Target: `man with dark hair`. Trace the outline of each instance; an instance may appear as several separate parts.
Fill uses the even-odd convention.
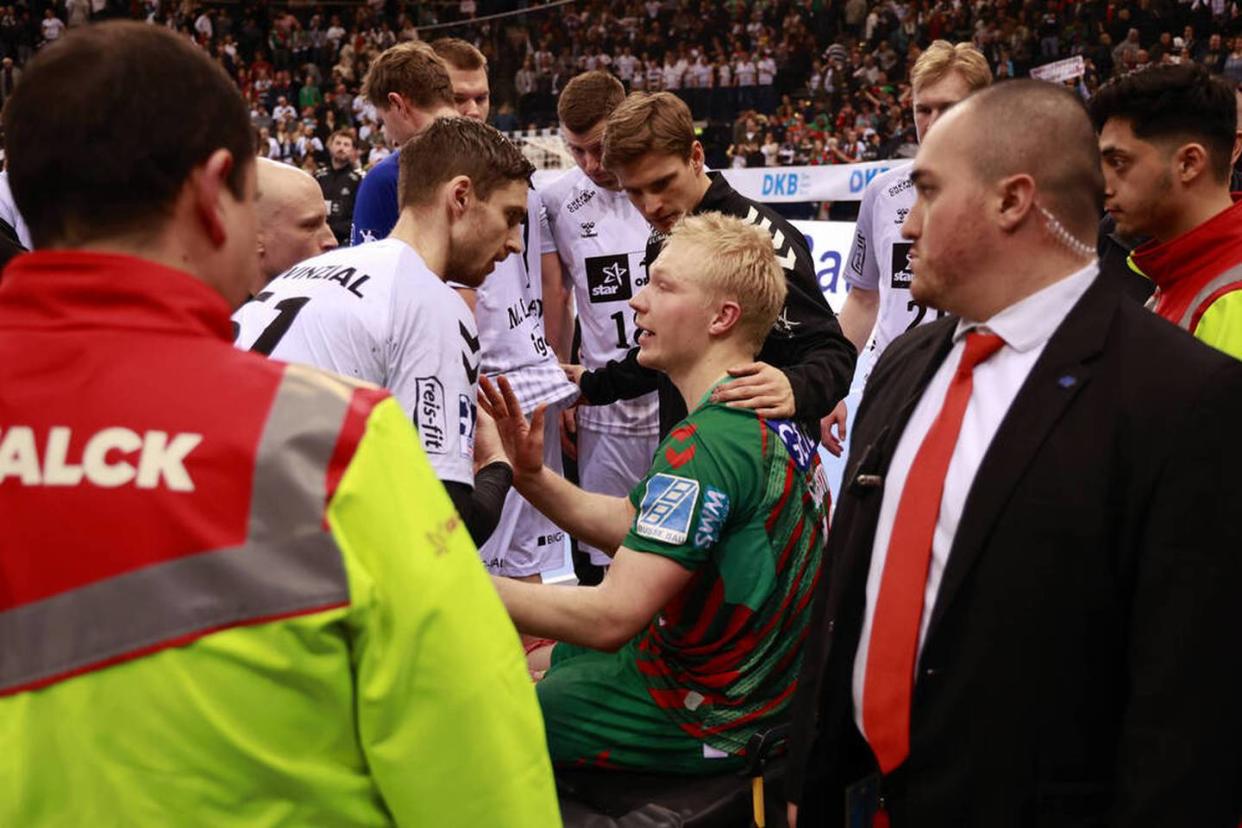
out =
[[[516,636],[403,412],[384,392],[346,379],[240,352],[230,345],[229,310],[244,298],[256,270],[255,173],[246,108],[234,84],[205,53],[161,26],[107,22],[73,31],[35,58],[3,114],[11,181],[40,249],[11,264],[0,287],[0,607],[1,824],[250,825],[550,825],[558,816],[540,720]],[[135,143],[132,125],[149,125]]]
[[[600,369],[611,360],[622,360],[636,341],[638,331],[628,301],[646,283],[646,246],[652,232],[649,224],[602,165],[604,130],[609,115],[626,99],[622,83],[609,72],[598,70],[579,74],[568,83],[557,101],[561,138],[578,166],[539,190],[548,215],[551,240],[543,267],[563,270],[573,291],[577,313],[578,360],[585,369]],[[581,407],[566,412],[561,423],[566,433],[575,433],[579,482],[587,492],[623,497],[644,474],[658,445],[658,402],[654,392],[606,405]],[[563,361],[570,362],[570,337],[575,331],[569,303],[545,303],[546,331]],[[612,562],[612,556],[579,537],[579,549],[589,558],[590,568],[578,565],[583,582],[594,582]]]
[[[1090,121],[1075,93],[1041,81],[1014,80],[976,93],[949,111],[925,137],[911,174],[918,195],[903,229],[912,246],[914,299],[950,315],[900,336],[878,361],[861,406],[826,554],[833,568],[819,589],[795,706],[789,794],[803,826],[869,825],[879,809],[893,827],[1083,825],[1236,827],[1242,802],[1237,734],[1242,723],[1242,628],[1235,617],[1242,584],[1242,526],[1233,514],[1241,500],[1242,365],[1164,324],[1098,276],[1094,242],[1104,184]]]
[[[759,416],[796,419],[811,436],[819,436],[819,419],[831,411],[848,390],[857,353],[840,328],[819,287],[805,237],[774,210],[736,193],[719,173],[706,172],[703,147],[696,137],[688,108],[673,93],[634,93],[609,116],[604,138],[604,165],[657,232],[648,245],[647,262],[658,256],[662,237],[682,216],[712,210],[746,219],[767,229],[789,282],[788,300],[756,361],[730,367],[737,380],[713,391],[715,400],[758,411]],[[638,349],[633,347],[622,362],[611,362],[603,369],[578,375],[585,403],[602,404],[659,390],[661,434],[666,434],[685,414],[684,405],[674,388],[657,372],[645,368],[637,361]]]
[[[546,211],[541,204],[539,194],[532,189],[528,194],[526,219],[522,226],[523,250],[502,260],[481,286],[453,285],[474,312],[479,331],[482,373],[487,376],[507,375],[526,411],[541,405],[550,405],[555,415],[577,395],[576,387],[568,381],[546,339],[543,320],[546,307],[558,308],[564,303],[560,268],[554,260],[545,272],[546,257],[541,256],[549,235]],[[564,534],[511,488],[506,498],[497,528],[478,551],[491,574],[540,582],[542,573],[560,569],[564,560]],[[464,117],[486,123],[489,114],[490,96],[484,56],[471,44],[453,37],[433,41],[432,48],[445,60],[453,85],[458,113]],[[545,418],[545,464],[556,471],[561,471],[559,415]]]
[[[398,220],[399,147],[439,117],[456,115],[452,86],[445,64],[425,43],[407,42],[388,48],[373,62],[362,83],[362,95],[375,109],[382,122],[383,134],[389,146],[396,149],[367,173],[359,187],[355,204],[350,238],[353,245],[386,238]]]
[[[1106,185],[1105,205],[1120,235],[1149,237],[1129,256],[1133,266],[1156,284],[1154,311],[1203,341],[1242,359],[1242,204],[1229,192],[1238,121],[1235,93],[1228,83],[1193,64],[1157,67],[1118,78],[1103,87],[1090,103],[1091,116],[1097,130]]]
[[[319,168],[315,173],[315,178],[321,190],[328,216],[328,224],[340,245],[349,244],[352,219],[356,198],[363,176],[358,168],[356,135],[351,128],[341,128],[330,134],[328,141],[329,164]]]
[[[444,282],[453,281],[477,288],[498,261],[522,250],[521,234],[532,166],[513,145],[491,127],[454,116],[438,119],[402,147],[400,177],[401,218],[387,239],[332,251],[307,261],[274,279],[256,299],[237,311],[238,345],[279,359],[310,364],[388,388],[417,425],[422,445],[476,543],[481,545],[495,528],[512,476],[499,447],[480,440],[476,457],[474,417],[481,346],[474,318],[463,299]]]

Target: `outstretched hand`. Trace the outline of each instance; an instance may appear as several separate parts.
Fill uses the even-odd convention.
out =
[[[538,406],[528,423],[509,381],[503,375],[497,378],[498,389],[486,376],[480,376],[479,406],[493,419],[505,452],[513,469],[515,480],[536,475],[543,469],[544,418],[546,413],[546,405]]]

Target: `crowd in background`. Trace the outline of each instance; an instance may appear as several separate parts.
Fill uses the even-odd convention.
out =
[[[371,2],[289,7],[264,3],[170,3],[157,0],[57,0],[0,7],[0,98],[9,95],[30,55],[74,26],[105,17],[142,17],[192,37],[226,69],[250,102],[262,154],[310,169],[328,163],[328,138],[339,128],[356,129],[359,164],[368,168],[389,153],[373,110],[358,93],[369,62],[394,42],[450,35],[472,40],[490,60],[493,123],[503,131],[554,127],[556,97],[570,77],[590,69],[609,69],[631,90],[671,90],[684,99],[701,122],[710,164],[718,166],[820,165],[911,156],[915,148],[908,69],[934,38],[972,42],[985,54],[997,79],[1025,76],[1035,66],[1081,54],[1086,73],[1076,82],[1085,98],[1113,75],[1154,64],[1193,60],[1242,83],[1242,7],[1237,0],[992,0],[976,2],[917,0],[631,0],[627,3],[579,2],[542,7],[512,0],[431,3]],[[506,12],[498,19],[469,21]]]

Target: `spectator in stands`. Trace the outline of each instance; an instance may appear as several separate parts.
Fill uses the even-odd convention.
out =
[[[1121,235],[1151,237],[1131,253],[1132,264],[1156,284],[1155,312],[1189,331],[1201,340],[1242,359],[1242,207],[1230,193],[1232,162],[1238,137],[1237,100],[1229,83],[1192,64],[1161,67],[1119,78],[1104,86],[1091,102],[1092,117],[1098,132],[1105,179],[1105,204]]]
[[[610,5],[568,14],[544,13],[529,7],[518,20],[539,34],[526,38],[501,37],[502,29],[476,28],[496,71],[515,79],[528,56],[534,59],[535,96],[523,107],[524,92],[492,78],[498,105],[506,99],[519,111],[521,125],[547,126],[555,123],[556,93],[585,66],[610,66],[634,89],[663,89],[663,56],[670,51],[688,63],[679,91],[697,117],[728,124],[738,110],[729,99],[739,91],[733,65],[747,57],[762,63],[768,55],[775,61],[773,96],[790,94],[797,108],[823,94],[831,111],[848,103],[857,111],[884,74],[893,102],[904,108],[908,127],[909,71],[924,44],[944,35],[975,40],[998,78],[1021,77],[1046,54],[1082,54],[1090,64],[1081,84],[1088,95],[1115,74],[1143,65],[1165,63],[1184,50],[1216,72],[1224,72],[1234,34],[1221,3],[1216,16],[1209,0],[1168,17],[1157,6],[1112,8],[1106,19],[1097,19],[1080,5],[1042,4],[1029,8],[983,2],[898,14],[874,0],[852,0],[841,9],[821,4],[770,5],[751,0],[705,0],[691,11],[685,4],[656,5],[653,18],[637,3],[614,14]],[[335,15],[325,28],[312,12],[249,12],[236,26],[225,11],[204,13],[193,4],[146,4],[152,21],[197,37],[235,78],[247,97],[273,111],[279,95],[299,104],[306,75],[339,112],[338,126],[352,126],[362,134],[368,115],[349,107],[366,70],[386,43],[409,39],[413,16],[389,13],[373,3],[358,8],[345,24]],[[42,37],[39,17],[0,8],[0,57],[11,56],[18,70]],[[905,131],[898,117],[884,123],[855,125],[877,130],[881,156],[897,151]],[[756,79],[747,94],[761,114],[772,115],[776,103],[763,90],[756,62]],[[701,53],[715,66],[712,95],[695,71]],[[280,67],[274,67],[268,58],[268,40],[283,53]],[[1170,36],[1180,24],[1182,47]],[[323,105],[316,105],[316,118],[324,124]],[[1114,47],[1126,53],[1114,62]],[[658,57],[639,61],[642,52]],[[889,100],[872,102],[882,110]],[[334,129],[321,129],[321,141]]]
[[[537,91],[537,78],[533,56],[527,56],[515,76],[515,88],[518,95],[517,113],[520,121],[524,126],[532,121],[532,117],[535,113],[534,98]]]
[[[358,169],[358,150],[353,129],[345,128],[333,132],[328,141],[329,163],[319,168],[314,174],[326,206],[328,223],[338,244],[348,244],[356,196],[363,176]]]

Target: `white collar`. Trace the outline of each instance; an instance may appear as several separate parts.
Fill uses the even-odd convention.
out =
[[[954,334],[955,343],[973,329],[984,328],[1002,337],[1007,347],[1023,352],[1042,345],[1048,341],[1073,307],[1092,284],[1099,273],[1098,262],[1094,259],[1085,267],[1055,282],[1014,304],[1007,307],[982,323],[964,319],[960,319]]]

